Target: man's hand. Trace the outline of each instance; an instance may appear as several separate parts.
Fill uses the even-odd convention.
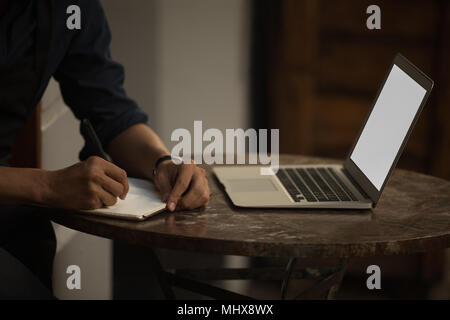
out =
[[[193,164],[184,164],[176,165],[170,159],[159,164],[156,173],[155,184],[160,191],[162,200],[167,203],[167,207],[170,211],[179,210],[185,210],[194,209],[199,207],[206,206],[209,200],[210,192],[206,175],[205,170]]]
[[[153,181],[160,191],[162,200],[167,202],[167,207],[170,211],[196,208],[207,205],[210,193],[207,180],[205,176],[205,171],[194,164],[187,164],[175,165],[172,161],[168,160],[160,163],[157,168],[156,177],[153,177],[153,169],[154,165],[161,156],[169,155],[170,153],[156,133],[147,126],[143,124],[138,124],[129,128],[112,140],[108,147],[107,151],[118,165],[126,170],[130,176],[144,178]]]
[[[76,164],[70,167],[61,170],[48,172],[46,181],[47,188],[44,199],[44,204],[53,207],[81,210],[95,209],[113,205],[117,202],[117,198],[125,199],[129,188],[127,176],[125,171],[111,163],[99,157],[91,157],[85,161]]]

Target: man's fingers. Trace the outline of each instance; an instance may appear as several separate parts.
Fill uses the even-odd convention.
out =
[[[112,194],[107,191],[103,189],[102,189],[98,191],[98,196],[102,202],[105,206],[112,206],[118,202],[117,197],[112,195]]]
[[[209,200],[210,192],[207,179],[201,173],[197,173],[193,176],[190,188],[187,194],[183,196],[180,202],[180,208],[183,209],[188,209],[188,210],[197,208],[202,206],[206,206]]]
[[[121,197],[122,201],[125,197],[122,197],[124,193],[125,187],[120,183],[106,175],[104,175],[98,179],[100,179],[99,184],[108,192],[112,195],[116,197]]]
[[[178,201],[180,197],[189,187],[195,166],[192,164],[187,165],[183,163],[179,169],[175,184],[168,198],[167,207],[170,211],[174,211],[177,205]]]
[[[128,193],[129,187],[127,175],[125,171],[117,166],[105,160],[104,169],[105,173],[111,178],[115,180],[123,185],[123,192],[120,196],[121,199],[124,199],[127,193]]]

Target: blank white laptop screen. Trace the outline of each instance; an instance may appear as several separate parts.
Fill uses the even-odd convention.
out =
[[[426,90],[406,73],[394,64],[392,69],[363,130],[351,155],[350,158],[359,168],[376,188],[380,190],[397,155],[403,141],[426,94]]]

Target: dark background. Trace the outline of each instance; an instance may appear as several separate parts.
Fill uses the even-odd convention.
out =
[[[433,92],[419,119],[400,160],[397,167],[421,172],[450,180],[450,105],[450,0],[381,0],[377,1],[355,0],[338,1],[324,0],[253,0],[252,101],[254,126],[261,128],[280,128],[280,153],[292,153],[337,158],[342,159],[346,157],[372,105],[373,100],[395,55],[400,52],[436,82]],[[420,298],[439,297],[439,291],[450,293],[450,286],[435,287],[446,275],[445,252],[441,252],[395,257],[378,257],[354,260],[346,277],[338,298]],[[384,290],[369,292],[365,286],[365,268],[371,264],[378,264],[383,272]],[[367,6],[377,4],[381,9],[381,30],[370,30],[366,28]]]
[[[340,158],[345,158],[358,133],[378,90],[395,55],[400,52],[435,81],[435,88],[416,126],[397,167],[418,171],[448,179],[450,178],[450,129],[447,123],[450,117],[449,105],[450,97],[450,19],[449,0],[381,0],[376,2],[363,0],[332,1],[328,0],[255,0],[253,4],[253,52],[252,56],[253,94],[253,120],[256,127],[280,128],[280,152]],[[381,7],[381,30],[369,30],[366,26],[366,8],[373,3]]]

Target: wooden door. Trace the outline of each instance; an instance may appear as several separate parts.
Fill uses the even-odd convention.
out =
[[[266,17],[267,37],[267,73],[268,125],[273,128],[280,128],[280,152],[343,158],[346,156],[371,106],[372,101],[396,53],[400,52],[436,81],[434,91],[416,126],[399,163],[400,167],[427,173],[450,179],[450,127],[448,123],[450,116],[448,105],[450,98],[450,67],[449,63],[450,51],[450,6],[448,1],[433,0],[397,1],[381,0],[377,2],[381,9],[382,30],[368,30],[366,26],[366,8],[373,2],[365,0],[336,1],[332,0],[265,0],[267,11]]]

